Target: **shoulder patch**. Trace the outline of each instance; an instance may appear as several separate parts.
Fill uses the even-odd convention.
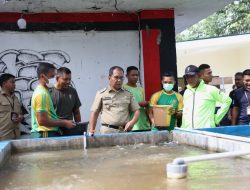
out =
[[[104,88],[100,90],[99,89],[99,93],[104,93],[107,89],[108,88]]]

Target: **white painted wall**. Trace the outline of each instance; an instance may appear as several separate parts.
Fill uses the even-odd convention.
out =
[[[176,44],[177,57],[178,75],[179,77],[183,76],[186,66],[192,64],[198,66],[201,64],[205,63],[210,65],[212,69],[215,76],[228,77],[233,76],[237,72],[245,70],[250,68],[250,34],[246,34],[248,35],[243,35],[226,37],[210,39],[191,41],[184,42],[180,42]]]
[[[10,72],[18,77],[18,75],[26,76],[24,78],[20,84],[21,88],[17,86],[24,95],[26,92],[26,103],[28,96],[31,96],[32,91],[29,89],[22,89],[31,81],[34,76],[34,68],[29,67],[29,70],[22,69],[18,73],[18,66],[17,61],[22,58],[25,63],[21,66],[30,65],[32,59],[38,62],[41,58],[45,59],[45,55],[49,61],[54,61],[58,63],[58,66],[62,65],[71,69],[72,73],[72,79],[78,92],[82,105],[81,109],[83,120],[85,121],[89,119],[91,105],[95,96],[96,91],[105,87],[108,85],[108,71],[110,67],[118,65],[126,69],[127,66],[139,66],[139,46],[138,31],[101,32],[89,31],[91,32],[77,31],[72,31],[68,32],[0,32],[0,39],[1,44],[0,49],[0,69],[6,65],[10,71],[5,69],[5,72]],[[65,52],[69,57],[68,63],[63,58],[61,51]],[[33,50],[30,55],[24,54],[22,50],[23,49]],[[59,50],[59,53],[50,54],[48,50]],[[42,51],[48,51],[47,54],[40,54]],[[12,49],[10,52],[2,53],[3,51]]]

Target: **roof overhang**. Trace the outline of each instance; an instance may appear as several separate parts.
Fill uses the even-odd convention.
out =
[[[16,12],[28,14],[36,13],[57,12],[120,12],[137,12],[141,10],[156,9],[175,9],[175,28],[177,34],[189,27],[217,11],[223,8],[234,0],[211,0],[207,1],[201,0],[38,0],[34,1],[30,0],[1,0],[0,12]]]

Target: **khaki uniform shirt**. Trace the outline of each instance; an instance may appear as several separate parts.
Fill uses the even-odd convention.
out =
[[[7,96],[5,92],[1,90],[0,93],[0,140],[6,140],[18,138],[20,136],[19,123],[14,123],[11,119],[11,112],[15,112],[19,114],[21,114],[21,105],[18,99],[14,94],[10,96]]]
[[[91,108],[91,111],[96,112],[101,112],[101,123],[104,124],[119,126],[124,126],[129,120],[129,116],[130,112],[133,112],[139,109],[140,107],[130,92],[123,89],[121,89],[118,91],[112,90],[110,86],[106,88],[101,90],[97,92],[94,102]]]

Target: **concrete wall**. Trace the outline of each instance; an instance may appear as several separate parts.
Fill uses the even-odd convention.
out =
[[[126,69],[127,66],[133,65],[139,67],[139,38],[138,31],[127,31],[111,32],[92,31],[88,32],[80,31],[69,31],[67,32],[0,32],[0,39],[1,43],[0,50],[0,72],[7,72],[11,73],[17,77],[17,94],[27,109],[30,110],[30,99],[32,95],[32,91],[35,87],[37,83],[36,74],[36,67],[38,63],[43,61],[53,63],[56,67],[65,66],[71,69],[73,82],[78,92],[82,105],[81,110],[84,122],[89,119],[90,108],[97,90],[103,88],[108,85],[108,71],[111,66],[118,65]],[[27,120],[29,123],[29,115]]]

